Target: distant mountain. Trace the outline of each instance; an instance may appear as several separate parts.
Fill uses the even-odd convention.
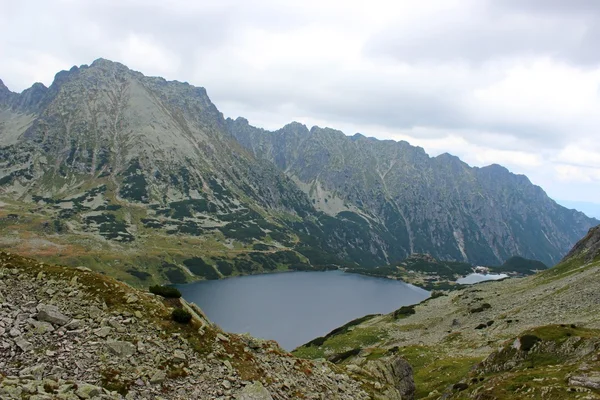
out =
[[[587,215],[596,219],[600,218],[600,204],[596,203],[588,202],[572,201],[562,200],[558,200],[558,203],[566,207],[571,209],[575,209],[585,213]]]
[[[351,137],[333,129],[314,127],[310,130],[304,125],[294,122],[273,133],[253,127],[243,118],[227,121],[230,132],[256,156],[270,161],[294,181],[311,199],[316,208],[330,215],[362,220],[378,233],[378,240],[386,252],[381,257],[391,261],[400,260],[413,253],[428,253],[439,259],[466,261],[477,264],[497,265],[515,254],[553,265],[568,251],[574,242],[599,221],[559,205],[547,196],[541,188],[532,184],[525,176],[512,174],[506,168],[496,165],[474,169],[456,157],[446,154],[430,158],[422,148],[412,146],[406,142],[384,141],[357,134]]]
[[[428,253],[439,259],[494,265],[515,254],[552,263],[560,258],[580,235],[599,222],[557,205],[524,177],[511,174],[501,166],[473,169],[449,154],[430,159],[423,150],[404,142],[380,141],[357,135],[350,138],[338,131],[291,124],[274,134],[250,126],[246,120],[226,120],[209,98],[204,88],[144,75],[118,63],[102,59],[58,73],[49,88],[39,83],[17,95],[0,82],[0,247],[63,264],[79,265],[84,258],[87,265],[134,283],[157,281],[181,282],[279,270],[320,269],[335,266],[370,267],[395,263],[416,252]]]

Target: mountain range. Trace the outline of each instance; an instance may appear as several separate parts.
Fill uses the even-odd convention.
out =
[[[167,280],[173,282],[276,270],[321,268],[336,265],[370,267],[395,263],[414,253],[427,253],[439,259],[496,265],[515,255],[539,260],[549,265],[556,263],[585,232],[600,221],[560,206],[526,178],[497,165],[474,169],[449,153],[430,158],[424,150],[404,142],[383,141],[357,134],[351,137],[330,128],[308,127],[294,122],[273,133],[251,126],[246,119],[224,119],[203,88],[155,77],[147,77],[116,62],[101,59],[57,74],[50,88],[38,83],[18,95],[0,83],[0,246],[16,248],[22,253],[74,265],[87,256],[90,265],[126,280]]]

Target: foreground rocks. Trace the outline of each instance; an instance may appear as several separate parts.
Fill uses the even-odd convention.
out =
[[[46,266],[30,260],[0,252],[0,398],[5,399],[218,399],[271,400],[301,398],[310,399],[367,399],[375,397],[373,389],[359,380],[351,378],[328,362],[296,359],[281,349],[275,342],[258,340],[245,335],[230,335],[222,332],[199,314],[197,307],[182,304],[195,314],[191,324],[181,325],[170,320],[170,307],[178,305],[150,294],[139,292],[121,283],[88,271]]]

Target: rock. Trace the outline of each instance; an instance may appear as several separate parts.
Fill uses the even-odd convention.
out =
[[[31,351],[29,350],[33,349],[33,345],[22,337],[18,337],[20,338],[15,339],[15,344],[24,352]]]
[[[124,341],[114,341],[110,342],[107,342],[107,346],[110,352],[118,356],[123,357],[127,357],[133,355],[136,351],[136,347],[132,343]]]
[[[230,381],[226,379],[222,382],[222,386],[227,390],[231,389],[232,385]]]
[[[575,386],[584,387],[597,390],[600,390],[600,374],[596,375],[591,376],[587,375],[575,376],[570,377],[568,382],[570,386]]]
[[[175,350],[173,354],[173,360],[177,362],[182,362],[186,361],[187,358],[185,353],[183,351],[179,350]]]
[[[10,328],[9,335],[12,337],[16,337],[21,335],[21,331],[20,330],[16,328],[12,328],[11,330]]]
[[[112,319],[108,321],[108,324],[114,328],[118,333],[122,333],[126,332],[126,328],[119,322],[116,320]]]
[[[39,364],[34,366],[25,368],[23,369],[19,372],[19,376],[22,378],[29,376],[36,380],[40,380],[43,378],[45,369],[46,368],[46,364]]]
[[[85,383],[79,385],[76,391],[76,395],[82,399],[88,399],[93,398],[100,395],[102,392],[101,388],[97,387],[97,386]]]
[[[107,326],[100,328],[95,331],[94,332],[95,335],[102,338],[105,338],[111,334],[112,328],[111,328]]]
[[[74,319],[63,327],[68,330],[75,330],[80,328],[81,326],[81,321],[77,319]]]
[[[386,383],[391,386],[393,393],[387,393],[389,398],[411,399],[414,398],[415,386],[412,368],[408,362],[398,355],[387,359],[381,359],[366,365],[365,369],[368,371],[381,382]]]
[[[37,307],[38,311],[36,318],[38,321],[43,321],[62,326],[70,322],[70,318],[60,312],[59,312],[58,308],[54,306],[41,304]]]
[[[139,301],[138,297],[132,294],[128,296],[127,295],[126,302],[128,304],[137,303]]]
[[[52,324],[48,322],[44,321],[39,321],[31,319],[29,322],[31,324],[33,332],[39,334],[43,334],[47,332],[52,332],[55,330]]]
[[[93,271],[89,268],[83,266],[80,266],[76,267],[77,270],[83,272],[91,272]]]
[[[220,333],[216,333],[218,334],[216,336],[217,340],[224,342],[229,342],[229,339],[227,337]]]
[[[102,315],[102,310],[96,306],[91,306],[90,308],[89,306],[89,311],[88,311],[91,318],[96,319]]]
[[[162,370],[158,370],[151,376],[150,381],[150,383],[153,384],[158,384],[164,382],[166,378],[166,373]]]
[[[257,381],[252,384],[245,386],[242,390],[237,397],[238,400],[274,400],[270,394],[267,390],[261,383]]]

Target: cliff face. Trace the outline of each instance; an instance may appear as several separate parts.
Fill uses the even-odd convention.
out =
[[[391,261],[397,261],[413,253],[429,253],[440,259],[468,261],[477,264],[499,265],[514,254],[538,260],[554,265],[587,230],[599,221],[557,204],[523,175],[515,175],[499,165],[473,169],[456,157],[446,154],[430,158],[421,148],[412,146],[405,142],[383,141],[359,135],[348,137],[339,131],[314,127],[310,129],[298,123],[292,123],[277,131],[270,132],[250,126],[245,119],[227,120],[231,133],[256,156],[273,162],[305,191],[317,208],[332,215],[359,214],[379,233],[378,238],[384,245],[386,256]]]

